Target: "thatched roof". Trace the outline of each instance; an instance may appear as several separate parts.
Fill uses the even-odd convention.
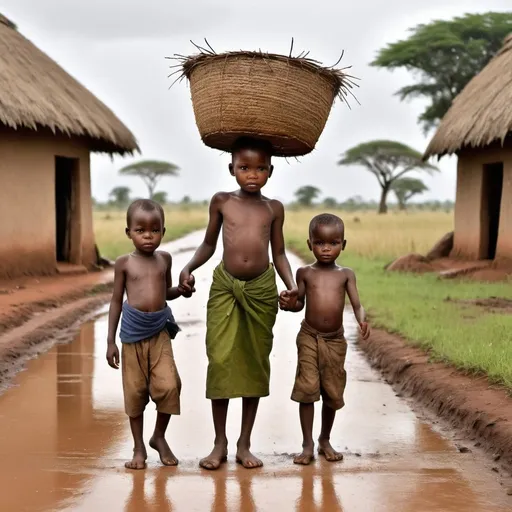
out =
[[[452,154],[464,148],[484,147],[494,142],[502,143],[512,130],[512,34],[505,39],[503,47],[481,72],[472,79],[455,99],[452,105],[442,120],[424,155],[425,158],[436,155]]]
[[[15,24],[0,14],[0,123],[15,129],[24,128],[35,130],[46,128],[72,136],[81,136],[90,139],[91,150],[112,153],[131,153],[139,148],[133,135],[123,123],[109,109],[81,84],[65,72],[61,67],[18,32]]]

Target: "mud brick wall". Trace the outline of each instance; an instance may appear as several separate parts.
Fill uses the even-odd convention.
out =
[[[0,278],[8,278],[23,275],[38,275],[56,273],[55,165],[55,157],[79,158],[79,165],[77,185],[77,214],[71,230],[71,235],[75,241],[70,262],[91,266],[95,260],[91,194],[89,145],[87,139],[68,137],[64,135],[55,135],[48,130],[12,130],[5,127],[0,127],[0,177],[1,181],[0,196]]]
[[[478,259],[485,258],[485,247],[488,242],[486,225],[487,213],[483,192],[484,182],[484,165],[503,163],[503,182],[498,237],[496,252],[496,259],[512,259],[512,149],[493,149],[467,150],[461,152],[458,159],[455,216],[455,224],[454,247],[450,256],[466,259]]]

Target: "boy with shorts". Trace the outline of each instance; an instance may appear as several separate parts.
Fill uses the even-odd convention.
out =
[[[143,439],[143,414],[150,397],[156,404],[158,413],[154,432],[149,445],[159,453],[161,462],[168,466],[178,465],[178,461],[166,441],[165,434],[171,415],[180,415],[181,382],[174,360],[171,341],[180,330],[166,301],[175,299],[180,296],[190,296],[195,290],[191,287],[186,291],[179,287],[172,287],[171,271],[172,259],[169,253],[157,250],[165,233],[163,208],[152,200],[136,200],[128,207],[126,234],[133,242],[135,249],[132,253],[119,257],[115,263],[114,289],[109,311],[107,362],[113,369],[119,369],[119,351],[115,341],[119,319],[122,312],[120,335],[122,346],[122,373],[125,410],[129,417],[131,430],[134,440],[134,454],[132,460],[124,464],[127,469],[145,469],[147,454]],[[128,299],[123,303],[125,291]]]
[[[262,462],[250,452],[250,439],[260,398],[269,395],[270,362],[269,358],[273,343],[273,329],[278,309],[278,298],[274,266],[288,290],[280,294],[291,304],[295,304],[297,289],[285,251],[283,234],[284,210],[282,203],[263,196],[261,190],[271,176],[273,169],[271,164],[272,146],[264,141],[240,138],[232,148],[232,162],[229,166],[230,174],[235,177],[240,188],[233,192],[220,192],[214,195],[210,203],[209,222],[204,240],[189,263],[182,270],[179,281],[182,288],[191,291],[194,283],[192,272],[213,257],[221,228],[223,228],[223,260],[215,269],[207,307],[207,322],[206,345],[209,364],[207,373],[206,398],[211,399],[215,436],[214,447],[210,455],[200,461],[200,466],[206,469],[214,470],[227,460],[226,422],[229,399],[243,397],[242,427],[237,446],[236,461],[246,468],[262,467]],[[269,243],[272,249],[273,265],[269,260]]]
[[[314,415],[314,403],[322,397],[323,401],[321,434],[318,440],[319,445],[318,453],[331,462],[343,460],[343,455],[335,450],[330,443],[330,435],[337,410],[344,406],[343,396],[346,383],[346,373],[344,367],[347,345],[344,337],[343,322],[343,315],[346,293],[349,298],[364,339],[368,338],[370,329],[365,319],[365,312],[360,302],[355,275],[351,269],[338,266],[336,260],[346,245],[343,222],[339,217],[329,214],[322,214],[313,218],[310,223],[308,245],[316,259],[315,263],[298,269],[296,277],[298,288],[298,297],[294,305],[285,297],[280,298],[280,307],[285,310],[298,312],[306,306],[305,319],[297,336],[298,362],[295,382],[291,399],[300,403],[300,418],[303,435],[303,451],[293,459],[296,464],[309,465],[314,458],[314,444],[312,435]]]

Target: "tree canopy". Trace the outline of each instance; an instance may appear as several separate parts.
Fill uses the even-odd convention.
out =
[[[488,12],[481,14],[468,14],[448,20],[436,20],[426,24],[421,24],[409,30],[411,35],[406,39],[389,44],[378,52],[377,56],[371,65],[392,70],[403,68],[415,75],[416,83],[402,88],[395,93],[403,100],[418,98],[426,99],[430,102],[418,119],[425,133],[434,128],[446,113],[454,99],[471,79],[482,70],[501,48],[505,37],[512,32],[512,12]]]
[[[406,210],[408,201],[414,196],[422,193],[428,190],[428,188],[420,179],[408,177],[404,177],[396,180],[392,183],[392,189],[397,199],[400,210]]]
[[[177,176],[179,169],[175,164],[163,161],[145,160],[127,166],[118,171],[122,174],[127,175],[137,176],[141,178],[147,186],[150,200],[154,198],[155,188],[160,179],[166,176]]]
[[[109,196],[112,202],[116,205],[121,207],[129,203],[131,191],[129,187],[123,186],[117,186],[110,191]]]
[[[362,167],[370,172],[376,177],[381,188],[381,197],[379,207],[379,213],[387,213],[387,197],[393,183],[404,175],[413,171],[422,171],[430,174],[438,170],[438,168],[422,160],[422,154],[410,147],[400,142],[388,140],[376,140],[360,144],[346,151],[338,163],[338,165],[345,166],[357,165]]]
[[[321,191],[316,187],[307,185],[309,186],[303,186],[298,189],[295,193],[296,198],[298,203],[303,206],[308,207],[312,206],[313,201],[318,197]]]

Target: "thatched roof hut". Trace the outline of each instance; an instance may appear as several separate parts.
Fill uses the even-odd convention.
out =
[[[5,220],[0,227],[0,238],[10,241],[0,247],[0,278],[12,277],[24,274],[51,274],[58,271],[83,271],[94,266],[97,259],[93,229],[90,172],[90,151],[125,154],[139,150],[133,135],[103,103],[18,32],[15,24],[0,14],[0,180],[2,184],[0,206],[0,217]]]
[[[137,143],[133,135],[113,113],[113,112],[76,80],[68,74],[54,61],[18,32],[16,25],[0,13],[0,122],[9,127],[16,129],[23,127],[35,130],[42,127],[71,136],[84,136],[91,139],[91,150],[112,153],[130,153],[138,149]]]
[[[485,259],[505,261],[508,268],[512,259],[512,34],[505,39],[502,49],[480,73],[471,80],[453,102],[426,150],[424,158],[456,153],[458,157],[454,242],[452,255],[468,259]]]
[[[504,145],[508,136],[512,130],[512,34],[505,39],[503,46],[499,52],[478,75],[473,78],[456,98],[451,107],[441,122],[434,136],[430,142],[425,152],[425,158],[436,155],[440,157],[445,154],[451,154],[466,148],[480,148],[498,142]]]

